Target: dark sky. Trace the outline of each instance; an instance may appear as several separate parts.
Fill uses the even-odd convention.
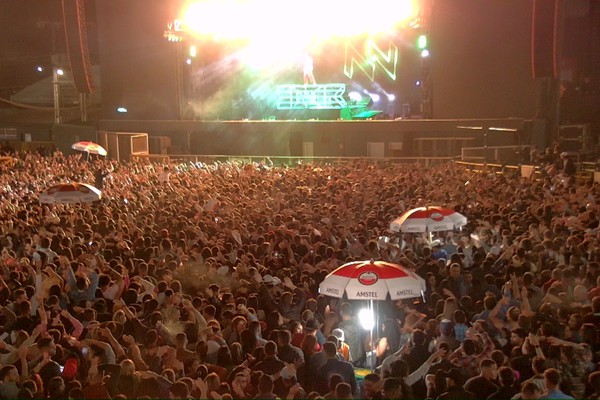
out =
[[[33,0],[5,0],[0,3],[0,51],[2,55],[0,63],[0,89],[3,94],[35,79],[36,75],[35,67],[39,64],[50,67],[50,55],[52,51],[52,39],[54,34],[57,49],[62,49],[64,45],[64,32],[61,24],[60,1],[56,0],[37,1]]]
[[[52,53],[63,53],[65,48],[64,29],[62,22],[61,0],[0,0],[0,97],[6,98],[15,91],[42,78],[51,74],[51,65],[50,58]],[[600,51],[599,29],[600,23],[600,0],[567,0],[567,21],[565,31],[565,56],[576,59],[581,69],[589,75],[598,76]],[[450,7],[450,11],[459,15],[457,8],[473,9],[474,4],[485,10],[488,5],[502,5],[507,2],[499,0],[435,0],[438,8]],[[177,4],[177,0],[144,0],[144,12],[133,15],[144,19],[129,22],[135,25],[142,25],[155,12],[160,12],[162,17],[155,20],[164,23],[165,3]],[[88,16],[88,40],[93,64],[98,60],[95,8],[96,1],[85,0]],[[457,45],[440,36],[438,46],[444,47],[444,52],[455,52]],[[473,21],[480,21],[482,12],[472,18],[455,25],[454,32],[462,25],[474,25]],[[119,0],[110,11],[120,13],[122,5],[131,4],[133,0]],[[523,35],[523,53],[527,57],[529,42],[528,35]],[[528,17],[521,16],[524,33],[528,32]],[[37,65],[45,66],[45,72],[40,73],[35,70]],[[508,12],[507,17],[503,22],[507,23],[513,19]],[[514,4],[521,2],[529,4],[531,0],[520,0]],[[98,9],[102,3],[106,0],[99,0]],[[161,25],[157,30],[165,29]]]
[[[51,54],[65,52],[65,36],[62,21],[62,8],[60,0],[0,0],[0,96],[5,97],[26,85],[36,82],[39,78],[51,75]],[[94,1],[86,1],[86,11],[90,23],[88,29],[90,49],[93,59],[96,52]],[[43,66],[45,71],[41,73],[36,71],[37,64]]]

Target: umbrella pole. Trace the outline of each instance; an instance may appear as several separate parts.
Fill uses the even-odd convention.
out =
[[[377,347],[375,347],[373,356],[372,360],[373,360],[371,367],[373,372],[376,370],[378,361],[377,360]],[[370,307],[371,313],[374,317],[373,320],[374,320],[377,325],[378,323],[378,315],[375,315],[374,312],[373,304],[373,300],[370,300]],[[370,338],[371,348],[373,348],[373,331],[374,327],[372,324],[370,331]]]

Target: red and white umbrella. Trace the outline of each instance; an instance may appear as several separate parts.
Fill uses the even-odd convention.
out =
[[[47,188],[39,195],[39,203],[57,203],[62,204],[85,203],[96,201],[101,199],[101,191],[93,186],[83,183],[61,183]]]
[[[420,297],[426,289],[425,281],[418,275],[398,265],[382,261],[375,261],[371,260],[347,263],[328,274],[319,287],[320,294],[340,298],[346,293],[349,300],[386,300],[389,293],[391,300]]]
[[[75,150],[86,152],[89,154],[95,154],[103,156],[107,156],[107,151],[100,145],[96,143],[88,141],[82,141],[72,144],[71,148]]]
[[[432,232],[454,230],[467,224],[467,219],[464,215],[447,208],[436,206],[414,208],[408,211],[398,218],[391,222],[390,226],[390,230],[397,232],[413,233]]]

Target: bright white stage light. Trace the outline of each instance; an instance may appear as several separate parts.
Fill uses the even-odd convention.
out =
[[[63,70],[59,68],[59,69],[56,70],[56,74],[60,76],[64,75],[64,71]]]
[[[395,101],[396,97],[394,94],[389,94],[387,95],[388,101],[392,102]]]
[[[430,54],[429,50],[425,49],[423,51],[422,49],[421,56],[422,58],[426,58],[430,56]]]
[[[351,100],[354,101],[358,102],[359,101],[362,99],[362,95],[359,92],[353,91],[348,94],[348,95]]]
[[[358,317],[363,329],[367,330],[371,330],[374,328],[375,324],[375,317],[373,312],[371,309],[365,308],[366,309],[361,309],[358,314]]]
[[[187,32],[194,35],[207,36],[218,35],[229,40],[260,41],[262,45],[272,48],[266,40],[278,36],[285,36],[288,42],[296,43],[299,39],[311,41],[379,33],[395,32],[399,26],[406,26],[418,18],[422,8],[420,0],[372,0],[369,4],[369,9],[381,9],[386,11],[375,18],[365,18],[364,14],[355,11],[364,8],[363,0],[304,0],[301,7],[306,10],[318,10],[320,18],[304,18],[300,29],[289,29],[294,20],[290,16],[288,3],[280,0],[189,0],[178,18]]]
[[[117,112],[122,113],[126,113],[128,112],[127,108],[123,107],[118,107],[117,110]]]
[[[380,95],[378,94],[372,93],[374,94],[370,94],[370,96],[374,103],[375,102],[379,102],[380,100]]]
[[[42,66],[38,65],[36,68],[37,71],[39,72],[43,72],[44,68]]]

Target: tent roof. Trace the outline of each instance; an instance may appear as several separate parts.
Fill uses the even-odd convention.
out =
[[[11,101],[17,103],[38,106],[53,106],[54,102],[53,91],[52,77],[47,77],[19,91],[11,97]],[[69,71],[65,71],[65,75],[60,77],[61,84],[60,91],[62,107],[70,107],[77,106],[79,102],[79,96],[77,92],[71,75]],[[101,93],[100,70],[100,66],[92,66],[92,73],[95,89],[88,101],[91,104],[101,104]]]

